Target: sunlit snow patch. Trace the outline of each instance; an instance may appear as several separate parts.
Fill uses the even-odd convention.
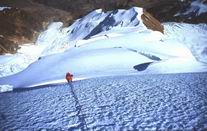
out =
[[[41,54],[42,48],[39,46],[32,44],[34,43],[28,43],[30,44],[26,44],[19,46],[22,47],[18,50],[17,54],[7,54],[3,56],[0,56],[0,77],[11,75],[19,72],[25,69],[28,65],[37,60],[40,54]]]
[[[182,44],[188,48],[196,59],[201,62],[207,63],[207,36],[207,24],[193,24],[175,23],[164,23],[165,29],[165,35],[167,40],[172,41],[176,41]],[[181,51],[177,51],[184,54],[182,55],[185,55],[188,54]]]
[[[11,9],[11,7],[0,7],[0,11],[4,11],[6,9]]]
[[[9,85],[0,85],[0,93],[3,92],[8,92],[13,90],[13,86]]]

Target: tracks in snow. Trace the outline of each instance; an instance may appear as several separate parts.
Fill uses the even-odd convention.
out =
[[[71,93],[73,97],[75,100],[75,108],[77,112],[77,114],[80,124],[80,129],[83,130],[87,130],[88,129],[87,126],[83,113],[82,115],[81,112],[82,108],[81,110],[82,107],[79,102],[78,98],[74,90],[74,87],[72,83],[70,82],[69,84]]]

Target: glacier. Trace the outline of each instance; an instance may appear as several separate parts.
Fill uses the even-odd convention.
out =
[[[82,18],[77,20],[70,27],[63,27],[63,23],[59,22],[51,23],[47,30],[41,33],[34,45],[28,46],[24,45],[15,55],[8,55],[0,59],[4,60],[0,66],[0,73],[2,77],[0,79],[0,87],[7,85],[14,88],[24,87],[29,88],[35,86],[62,82],[66,82],[65,75],[68,71],[74,74],[74,80],[78,80],[105,76],[124,75],[139,74],[137,75],[150,74],[183,73],[196,72],[203,72],[207,71],[206,42],[207,27],[206,24],[201,24],[197,25],[180,23],[163,23],[165,28],[164,34],[157,31],[153,31],[149,29],[142,23],[141,16],[143,12],[141,8],[134,7],[128,10],[120,10],[105,12],[99,9],[92,12]],[[145,70],[139,71],[134,68],[143,63],[151,63]]]
[[[42,32],[35,43],[22,45],[22,48],[15,55],[7,54],[0,57],[0,130],[110,130],[199,130],[203,130],[207,129],[207,78],[207,51],[206,39],[207,29],[207,25],[203,24],[167,23],[163,23],[165,29],[163,34],[159,32],[147,29],[140,18],[142,12],[142,8],[132,8],[128,10],[120,10],[104,12],[100,9],[96,10],[77,20],[70,27],[63,27],[62,22],[54,22],[49,25],[47,30]],[[68,84],[65,79],[65,75],[68,71],[74,74],[74,81]]]

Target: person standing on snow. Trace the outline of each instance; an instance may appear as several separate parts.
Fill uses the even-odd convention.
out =
[[[72,74],[68,72],[67,74],[66,72],[66,77],[65,77],[68,82],[68,83],[72,82],[73,78],[73,75]]]

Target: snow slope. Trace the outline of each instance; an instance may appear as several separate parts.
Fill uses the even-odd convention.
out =
[[[188,7],[184,10],[176,14],[176,16],[187,16],[189,19],[193,16],[198,16],[202,14],[207,12],[207,2],[206,4],[205,0],[193,0],[193,2],[188,6],[190,7]]]
[[[110,11],[105,13],[100,9],[94,11],[90,13],[84,17],[75,21],[71,26],[63,28],[63,22],[57,22],[51,23],[48,27],[48,29],[40,34],[35,44],[35,45],[30,46],[30,49],[28,49],[28,46],[21,46],[22,49],[18,51],[18,53],[14,55],[10,55],[5,57],[1,59],[2,63],[0,65],[0,77],[6,76],[20,72],[24,69],[30,64],[36,60],[40,57],[58,53],[63,52],[69,48],[74,47],[77,41],[88,37],[88,38],[101,32],[113,29],[115,27],[137,27],[140,31],[146,29],[146,28],[141,21],[142,8],[132,8],[128,10],[122,10]],[[35,49],[35,54],[31,50]]]
[[[136,27],[136,29],[140,31],[147,30],[147,29],[142,22],[141,17],[142,13],[143,13],[141,8],[132,8],[128,10],[119,9],[121,10],[110,11],[105,13],[100,9],[94,11],[90,13],[82,18],[77,20],[70,26],[66,28],[61,28],[62,26],[60,22],[52,24],[47,31],[40,35],[39,39],[37,40],[37,44],[42,45],[46,43],[48,45],[45,49],[42,54],[42,56],[44,56],[57,53],[62,52],[68,48],[76,46],[77,41],[85,39],[90,39],[91,37],[103,32],[111,30],[118,27],[120,28],[127,27]]]
[[[206,63],[207,63],[207,36],[207,24],[199,24],[195,25],[193,24],[175,23],[165,23],[165,31],[168,39],[173,39],[183,44],[188,47],[196,59],[201,62]]]
[[[81,19],[77,20],[74,24],[69,27],[63,28],[60,22],[51,24],[39,37],[36,43],[35,47],[37,47],[38,51],[30,62],[35,61],[24,70],[22,72],[9,76],[0,78],[0,83],[1,87],[9,86],[14,88],[23,87],[29,87],[37,85],[48,84],[61,81],[66,82],[64,79],[66,72],[70,72],[74,74],[75,80],[95,77],[117,75],[141,74],[168,73],[199,72],[207,71],[207,67],[205,63],[207,59],[205,51],[206,49],[206,37],[203,36],[206,34],[206,25],[192,25],[188,24],[166,23],[165,26],[165,34],[147,29],[143,24],[140,17],[142,10],[141,8],[132,8],[128,10],[120,10],[103,13],[101,10],[94,11]],[[136,67],[142,68],[143,63],[151,63],[148,67],[141,71]],[[189,38],[189,30],[197,34]]]
[[[148,130],[146,131],[165,130],[183,130],[187,131],[196,130],[201,131],[207,129],[207,78],[207,73],[192,73],[190,74],[147,75],[139,76],[127,76],[111,77],[97,78],[75,82],[74,81],[72,87],[68,84],[51,85],[39,87],[39,89],[29,90],[25,89],[7,93],[0,94],[0,130],[70,130],[87,130],[91,131],[96,130],[119,131]]]

